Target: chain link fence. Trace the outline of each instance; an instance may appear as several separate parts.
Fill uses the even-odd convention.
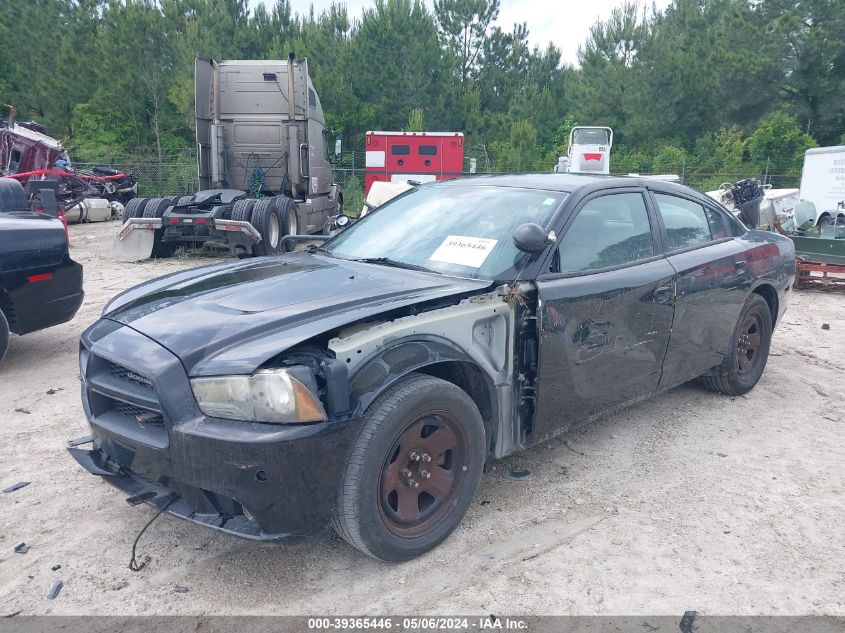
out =
[[[190,149],[165,152],[159,160],[158,155],[142,154],[123,155],[119,154],[106,156],[97,162],[74,163],[74,168],[89,169],[95,165],[107,167],[123,172],[135,174],[139,178],[138,195],[146,197],[157,197],[191,195],[199,190],[196,150]]]
[[[144,154],[134,155],[112,155],[94,163],[78,163],[75,167],[88,169],[95,164],[135,174],[139,178],[138,194],[147,197],[190,195],[199,191],[196,150],[184,149],[165,153],[160,160],[157,155]],[[717,190],[722,183],[733,183],[746,178],[755,178],[775,188],[799,188],[800,174],[788,173],[786,169],[776,169],[777,161],[769,161],[768,170],[761,170],[748,165],[741,165],[714,172],[700,172],[690,160],[677,165],[662,165],[661,174],[676,174],[680,182],[701,191]],[[345,208],[348,214],[357,214],[363,206],[365,179],[365,151],[345,151],[334,168],[334,178],[343,191]],[[493,162],[486,145],[465,147],[464,176],[503,173],[495,171]],[[519,173],[552,173],[555,161],[536,159],[523,163]],[[644,176],[653,175],[626,168],[637,165],[625,165],[623,161],[615,161],[611,155],[611,166],[615,174],[626,175],[634,172]]]

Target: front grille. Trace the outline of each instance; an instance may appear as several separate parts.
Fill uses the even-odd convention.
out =
[[[135,419],[139,424],[146,425],[163,426],[164,422],[162,414],[158,412],[123,401],[113,399],[109,399],[111,402],[111,409],[117,413]]]
[[[142,375],[120,365],[106,361],[108,372],[114,377],[120,380],[125,380],[142,386],[149,389],[153,389],[152,381]]]
[[[112,432],[153,447],[162,448],[168,446],[168,434],[165,417],[162,413],[153,382],[143,374],[94,354],[90,354],[86,362],[82,353],[82,369],[85,374],[87,393],[93,425],[108,429]]]

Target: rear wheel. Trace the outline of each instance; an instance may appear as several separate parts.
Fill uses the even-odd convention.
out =
[[[174,204],[181,206],[189,204],[194,201],[194,196],[182,196],[178,198],[178,199]]]
[[[298,234],[298,229],[299,225],[298,218],[298,213],[296,204],[292,199],[285,196],[278,196],[276,199],[276,207],[284,230],[283,235],[285,236]],[[287,243],[281,248],[285,252],[290,252],[294,250],[296,245],[292,243]]]
[[[279,214],[276,208],[276,198],[264,198],[257,201],[252,212],[251,222],[261,236],[261,240],[254,247],[254,252],[261,256],[279,254],[282,230]]]
[[[342,538],[363,552],[381,560],[397,562],[412,559],[436,547],[457,527],[469,506],[482,474],[485,452],[485,430],[479,411],[469,396],[454,384],[429,376],[411,374],[387,390],[368,409],[365,421],[354,444],[339,488],[334,526]]]
[[[133,198],[124,207],[121,219],[123,223],[132,218],[143,217],[144,209],[145,205],[149,202],[150,198]]]
[[[257,200],[249,198],[245,198],[234,202],[232,213],[232,220],[237,221],[242,221],[251,222],[252,212]]]
[[[10,342],[10,332],[9,325],[4,313],[0,309],[0,362],[2,362],[8,350]]]
[[[720,366],[714,369],[712,374],[701,378],[702,382],[708,389],[733,396],[742,395],[750,391],[758,382],[766,365],[771,341],[772,329],[772,317],[767,301],[757,294],[752,294],[746,301],[741,313],[730,343],[731,347]]]
[[[166,210],[175,203],[172,198],[153,198],[148,201],[144,208],[143,217],[148,218],[162,218]],[[157,258],[164,258],[172,256],[176,245],[162,242],[164,232],[164,228],[156,229],[153,251],[153,256]]]

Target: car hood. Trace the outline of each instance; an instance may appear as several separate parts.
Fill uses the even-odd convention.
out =
[[[119,295],[106,306],[102,316],[126,325],[156,341],[178,356],[191,376],[250,373],[272,357],[307,339],[354,322],[412,304],[480,291],[492,284],[488,281],[465,279],[334,258],[324,255],[301,252],[284,256],[235,261],[181,272],[140,285]]]

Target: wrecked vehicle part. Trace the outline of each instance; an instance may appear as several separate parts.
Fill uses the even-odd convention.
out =
[[[423,185],[384,205],[312,252],[221,264],[171,275],[123,292],[106,306],[101,319],[82,333],[80,355],[84,410],[91,426],[92,448],[71,450],[79,463],[140,502],[162,509],[163,499],[178,497],[165,511],[209,527],[252,539],[274,539],[317,532],[330,522],[351,545],[382,560],[406,560],[436,546],[456,527],[471,501],[485,457],[501,457],[698,376],[716,391],[737,396],[752,389],[765,367],[772,327],[781,320],[795,272],[794,247],[786,237],[746,229],[717,203],[685,187],[655,180],[557,175],[484,178]],[[220,418],[229,412],[200,407],[191,381],[206,379],[249,386],[263,372],[290,375],[324,408],[324,419],[307,422],[248,412],[249,420]],[[290,396],[277,396],[280,406],[290,406]]]
[[[351,395],[357,403],[354,414],[363,415],[370,403],[386,388],[403,376],[415,371],[436,376],[458,385],[472,397],[480,411],[487,427],[491,457],[502,457],[524,446],[524,431],[530,431],[536,375],[536,319],[532,305],[510,301],[513,291],[511,284],[490,292],[470,297],[455,305],[369,326],[361,323],[342,330],[328,342],[328,348],[348,367]],[[530,284],[518,284],[520,296],[527,297],[534,293]]]
[[[507,431],[513,407],[513,308],[504,302],[500,293],[493,292],[464,299],[457,305],[377,324],[362,330],[356,326],[342,331],[327,344],[337,358],[347,364],[352,395],[356,403],[354,414],[362,415],[373,400],[386,388],[411,371],[421,371],[456,382],[467,391],[479,407],[491,438],[502,438],[493,455],[501,456],[514,449],[513,440]],[[474,384],[472,367],[478,370],[479,384]]]

